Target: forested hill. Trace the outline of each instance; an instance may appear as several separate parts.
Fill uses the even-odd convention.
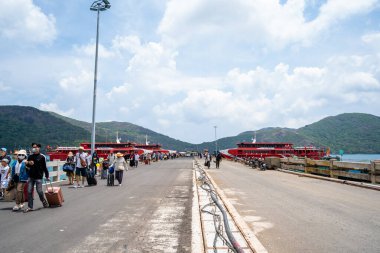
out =
[[[334,116],[328,117],[314,123],[298,129],[282,128],[266,128],[256,131],[257,142],[288,142],[292,143],[296,146],[303,146],[312,145],[320,147],[330,147],[332,151],[336,153],[341,149],[348,153],[380,153],[380,117],[368,114],[358,113],[347,113]],[[236,147],[236,143],[244,141],[251,142],[254,134],[254,131],[247,131],[235,136],[223,138],[218,140],[218,148],[221,149]],[[215,149],[215,142],[207,142],[199,145],[200,150],[207,148],[213,150]]]
[[[15,149],[29,147],[32,142],[39,142],[44,146],[48,145],[53,146],[77,146],[82,142],[90,142],[91,134],[91,123],[80,121],[59,115],[55,113],[42,111],[32,107],[18,106],[0,106],[0,146]],[[162,144],[164,148],[179,150],[192,150],[194,145],[189,143],[183,142],[130,123],[124,122],[101,122],[96,124],[97,130],[96,141],[103,142],[105,141],[116,142],[116,132],[119,132],[119,136],[124,142],[131,141],[141,143],[145,143],[145,137],[147,134],[149,142]]]
[[[283,128],[277,127],[260,129],[256,131],[258,142],[289,142],[297,146],[305,146],[312,145],[320,147],[330,147],[334,153],[341,149],[348,153],[380,153],[380,117],[368,114],[356,113],[347,113],[329,117],[298,129]],[[29,147],[31,143],[36,141],[45,145],[58,146],[77,146],[82,142],[89,142],[91,135],[91,123],[80,121],[59,115],[55,113],[42,111],[32,107],[18,106],[0,106],[0,145],[11,149],[23,147]],[[207,142],[197,145],[181,141],[128,122],[101,122],[97,125],[97,141],[116,141],[116,131],[123,141],[132,141],[144,144],[146,134],[150,142],[162,144],[164,148],[183,151],[188,150],[196,150],[200,151],[204,149],[215,150],[215,142]],[[235,136],[218,139],[218,148],[223,149],[236,147],[236,143],[244,141],[251,142],[254,131],[247,131]]]

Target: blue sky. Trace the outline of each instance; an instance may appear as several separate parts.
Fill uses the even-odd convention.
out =
[[[341,0],[255,0],[207,0],[152,0],[148,1],[126,0],[111,0],[111,10],[101,13],[97,121],[128,121],[181,140],[197,143],[214,139],[214,125],[218,125],[218,137],[232,136],[244,131],[274,126],[299,128],[328,116],[348,112],[370,113],[380,117],[380,1],[374,0],[347,1]],[[96,13],[89,10],[92,1],[13,0],[4,2],[0,11],[0,91],[3,96],[0,103],[6,105],[12,104],[32,106],[90,122],[91,118],[93,80]]]

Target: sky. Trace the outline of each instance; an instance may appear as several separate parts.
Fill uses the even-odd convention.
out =
[[[193,143],[214,140],[214,126],[217,126],[217,138],[235,135],[245,131],[256,130],[266,127],[282,127],[299,128],[328,116],[352,112],[367,113],[380,116],[380,0],[228,0],[111,0],[111,9],[100,13],[100,30],[96,122],[124,121],[133,123],[174,138]],[[32,106],[42,110],[53,111],[72,118],[91,122],[92,116],[96,30],[96,12],[88,10],[93,1],[12,0],[0,2],[0,104]]]

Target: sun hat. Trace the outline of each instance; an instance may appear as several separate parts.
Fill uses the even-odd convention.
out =
[[[123,154],[119,152],[115,155],[118,157],[123,157]]]
[[[7,151],[7,149],[3,147],[0,149],[5,152]]]
[[[85,147],[81,146],[80,145],[79,150],[84,150],[84,148]]]
[[[1,160],[3,161],[1,162],[6,162],[8,165],[9,161],[9,160],[5,158]]]
[[[23,155],[27,156],[27,154],[26,150],[19,150],[18,153],[18,155]]]

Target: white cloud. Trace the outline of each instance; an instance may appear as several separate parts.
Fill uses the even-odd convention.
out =
[[[95,57],[95,48],[96,44],[94,43],[89,44],[80,46],[74,46],[74,49],[77,53],[86,55],[87,56]],[[99,44],[98,47],[98,54],[99,58],[112,58],[116,56],[116,54],[112,51],[109,50],[101,44]]]
[[[90,88],[93,84],[93,72],[90,71],[82,68],[78,74],[73,74],[65,77],[60,80],[59,83],[60,87],[65,91],[70,93],[74,95],[78,94],[79,95]]]
[[[32,0],[11,0],[9,1],[2,1],[0,11],[0,38],[10,39],[13,43],[21,43],[25,42],[36,43],[51,43],[56,37],[57,33],[55,25],[55,17],[51,14],[47,15],[38,7],[34,4]]]
[[[41,103],[39,107],[40,110],[54,112],[64,116],[72,116],[74,114],[75,110],[72,108],[66,111],[61,110],[57,104],[55,103]]]
[[[210,41],[217,45],[221,40],[225,43],[238,42],[258,44],[262,46],[278,49],[293,43],[310,44],[321,33],[327,31],[334,24],[351,16],[372,10],[377,2],[376,0],[347,1],[343,0],[329,0],[319,8],[319,14],[314,20],[308,21],[304,18],[305,0],[290,0],[283,4],[276,0],[259,0],[255,1],[239,0],[234,1],[220,0],[211,0],[207,1],[197,0],[190,1],[178,0],[172,0],[167,3],[166,11],[158,29],[159,33],[167,39],[180,45],[196,40],[203,40],[206,44]]]

